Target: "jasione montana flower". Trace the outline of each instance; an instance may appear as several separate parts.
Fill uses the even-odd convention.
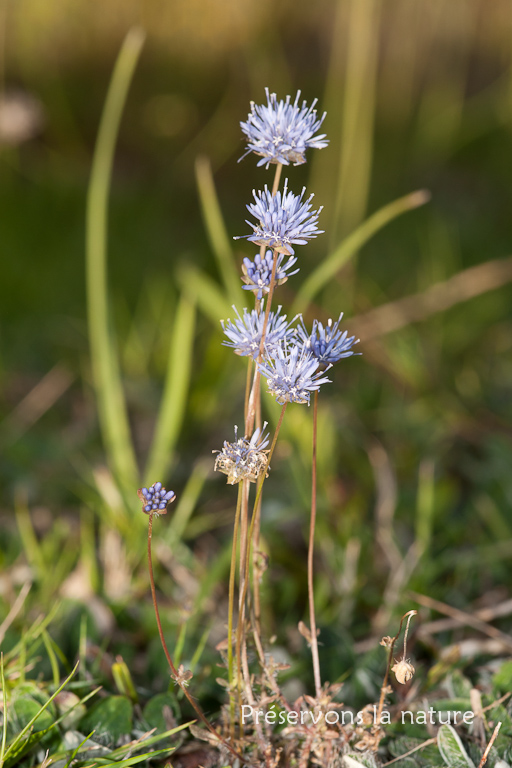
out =
[[[284,344],[277,349],[270,357],[266,355],[259,367],[260,372],[267,380],[269,394],[275,396],[277,402],[282,405],[287,402],[305,403],[309,405],[311,392],[319,389],[322,384],[331,381],[323,375],[325,369],[320,369],[320,363],[313,355],[311,351],[300,345],[292,344],[291,346]]]
[[[251,101],[251,111],[246,122],[240,123],[243,132],[248,138],[247,150],[243,157],[252,152],[262,157],[257,166],[281,163],[285,165],[291,163],[298,165],[306,162],[305,153],[307,148],[325,148],[328,143],[324,134],[314,136],[319,129],[325,117],[325,113],[318,120],[315,106],[318,100],[314,100],[308,109],[306,101],[299,106],[300,91],[298,91],[294,103],[291,103],[290,95],[286,97],[286,101],[278,101],[275,93],[270,94],[266,87],[267,105],[257,105]]]
[[[166,491],[161,482],[156,482],[148,488],[144,487],[138,491],[138,495],[143,504],[143,511],[148,514],[152,512],[156,514],[165,514],[167,510],[167,505],[175,500],[176,494],[172,491]]]
[[[312,210],[311,200],[313,193],[307,200],[303,200],[305,189],[304,187],[299,197],[287,189],[287,179],[283,191],[278,191],[274,196],[265,184],[264,192],[252,190],[255,202],[246,206],[248,211],[254,216],[259,224],[254,224],[246,220],[247,224],[253,228],[253,234],[233,238],[238,239],[244,237],[250,241],[288,255],[294,255],[293,245],[303,245],[324,231],[318,229],[317,224],[321,207],[316,211]]]
[[[311,334],[308,334],[302,319],[297,329],[297,336],[305,348],[310,350],[314,356],[324,368],[330,364],[334,364],[343,358],[357,354],[351,348],[360,341],[353,336],[349,337],[347,331],[339,331],[339,325],[343,316],[341,312],[338,320],[333,323],[332,319],[329,319],[325,327],[319,320],[314,320]]]
[[[232,347],[236,354],[243,356],[252,356],[255,360],[259,356],[264,320],[264,312],[259,313],[255,310],[249,311],[244,307],[242,318],[237,309],[233,307],[237,316],[235,320],[221,321],[224,332],[230,341],[221,342],[226,346]],[[265,336],[265,345],[271,352],[288,336],[296,333],[291,328],[291,322],[287,322],[286,315],[280,315],[281,306],[274,312],[270,311]]]
[[[263,295],[267,294],[269,290],[272,272],[273,260],[273,252],[267,249],[263,257],[258,253],[253,261],[246,257],[243,259],[242,268],[243,275],[242,279],[246,284],[241,288],[253,291],[258,300],[262,299]],[[285,255],[281,253],[277,257],[275,277],[275,284],[280,285],[287,281],[288,277],[296,274],[299,270],[289,271],[296,262],[297,258],[293,256],[289,257],[285,264],[283,263],[285,259]]]
[[[230,443],[225,440],[222,451],[218,452],[213,470],[222,472],[228,476],[227,483],[233,485],[245,479],[255,483],[260,475],[267,470],[267,447],[269,443],[268,435],[262,435],[268,422],[264,422],[262,430],[256,429],[250,440],[245,437],[238,439],[238,429],[235,425],[235,441]]]

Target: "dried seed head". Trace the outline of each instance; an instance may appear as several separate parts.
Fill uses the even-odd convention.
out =
[[[397,680],[401,684],[405,684],[412,679],[415,673],[415,668],[408,659],[402,659],[394,664],[392,668]]]
[[[237,427],[235,425],[235,442],[231,443],[225,441],[222,451],[213,451],[218,454],[215,461],[214,470],[222,472],[228,476],[227,483],[233,485],[245,479],[255,483],[262,474],[267,472],[268,466],[268,435],[263,435],[260,429],[256,429],[251,439],[238,437]],[[267,422],[263,426],[264,431]]]

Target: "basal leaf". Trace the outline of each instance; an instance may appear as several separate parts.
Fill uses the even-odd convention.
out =
[[[474,764],[467,754],[458,735],[453,727],[449,725],[442,725],[438,731],[437,742],[439,750],[444,761],[449,768],[475,768]]]

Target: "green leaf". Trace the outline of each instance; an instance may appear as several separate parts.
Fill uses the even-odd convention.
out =
[[[418,749],[414,754],[414,759],[417,765],[432,768],[435,761],[439,756],[439,751],[434,743],[430,743],[423,747],[422,745],[425,744],[425,739],[422,739],[409,736],[401,736],[394,740],[389,744],[388,748],[393,757],[399,757],[413,749]]]
[[[136,482],[138,472],[130,430],[116,347],[109,321],[109,305],[107,283],[107,236],[108,198],[116,143],[122,114],[128,91],[144,40],[144,34],[140,29],[134,28],[128,32],[116,61],[102,115],[95,148],[87,197],[86,222],[86,285],[88,326],[94,387],[102,433],[109,459],[117,477],[125,491]]]
[[[438,731],[437,740],[438,748],[444,761],[449,768],[475,768],[474,764],[467,754],[458,735],[452,726],[443,724]]]
[[[85,732],[89,732],[94,730],[94,740],[108,741],[109,744],[115,744],[121,736],[130,734],[132,726],[132,705],[128,698],[121,696],[112,696],[94,705],[80,723],[80,729]]]
[[[46,729],[53,724],[54,718],[50,712],[46,710],[42,712],[37,718],[37,716],[41,709],[41,704],[32,697],[23,695],[22,697],[14,699],[11,703],[8,710],[9,724],[11,728],[15,728],[16,731],[25,728],[30,721],[35,720],[33,724],[33,731],[41,731]]]
[[[470,693],[473,686],[470,680],[463,675],[459,670],[454,670],[449,676],[447,680],[450,690],[450,695],[457,699],[470,699]],[[512,677],[511,682],[512,684]]]
[[[41,706],[32,718],[31,718],[16,737],[10,744],[4,754],[4,759],[7,760],[7,758],[17,754],[20,748],[24,750],[25,746],[21,746],[23,741],[27,742],[26,735],[35,723],[51,704],[56,697],[64,688],[69,682],[74,675],[78,666],[78,661],[72,671],[60,686],[42,707]],[[55,727],[55,722],[53,718],[51,724],[46,730],[39,732],[41,737],[51,728]]]
[[[178,703],[176,697],[170,693],[161,693],[150,699],[144,708],[143,712],[143,716],[148,725],[152,728],[156,728],[159,733],[166,731],[169,726],[171,717],[174,718],[178,715],[179,711]],[[170,712],[166,716],[166,709]]]
[[[501,666],[497,673],[493,676],[492,681],[493,686],[499,693],[504,694],[512,690],[512,661],[506,661]]]

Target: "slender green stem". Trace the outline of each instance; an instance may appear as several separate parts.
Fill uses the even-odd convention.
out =
[[[230,723],[231,737],[234,738],[235,698],[233,688],[233,625],[235,578],[236,568],[236,560],[238,540],[238,535],[243,487],[239,482],[233,536],[231,561],[229,583],[228,626],[228,676],[230,696]]]
[[[276,267],[277,265],[278,251],[274,249],[271,278],[266,302],[265,313],[262,330],[262,334],[257,364],[260,363],[263,357],[266,333],[275,283]],[[246,434],[250,435],[253,431],[255,416],[257,408],[257,403],[260,396],[260,383],[261,375],[257,366],[256,368],[254,380],[249,402],[248,414],[246,426]]]
[[[246,385],[244,403],[244,422],[246,423],[247,421],[249,402],[251,386],[252,372],[252,359],[249,355],[248,362],[246,381]]]
[[[248,536],[247,532],[249,495],[249,484],[244,481],[243,486],[241,511],[242,531],[240,546],[240,571],[238,620],[236,634],[236,650],[237,684],[239,699],[241,703],[241,679],[242,675],[241,654],[242,642],[245,642],[245,605],[249,579],[249,565],[251,561],[251,547],[253,540],[253,536],[259,537],[259,529],[255,534],[255,524],[257,519],[259,524],[259,516],[255,511],[258,507],[261,494],[262,483],[258,492]],[[248,438],[253,432],[256,415],[260,413],[260,373],[256,364],[251,391],[248,397],[246,392],[245,417],[245,434]],[[257,364],[262,360],[270,310],[275,283],[278,252],[274,250],[271,278],[267,297]],[[277,164],[273,183],[272,196],[277,193],[283,164]],[[273,450],[284,412],[283,410],[271,451]],[[265,246],[261,246],[261,257],[265,255]],[[240,718],[240,729],[243,723]],[[247,380],[249,384],[249,371]]]
[[[249,580],[249,565],[251,558],[251,545],[253,540],[257,506],[260,500],[265,479],[267,473],[263,473],[261,480],[258,485],[256,496],[254,501],[253,512],[250,525],[248,539],[248,549],[245,561],[245,573],[244,582],[241,586],[241,596],[240,605],[245,605]],[[285,402],[282,408],[268,455],[267,467],[269,467],[283,420],[288,402]],[[239,669],[240,667],[242,636],[242,628],[240,618],[239,620],[236,638],[236,647],[237,665]]]
[[[314,548],[314,540],[316,520],[317,471],[317,426],[318,404],[318,390],[316,390],[314,397],[313,420],[313,440],[312,463],[312,490],[310,524],[308,550],[308,591],[312,656],[314,677],[316,696],[319,700],[321,693],[321,681],[318,648],[316,620],[315,615],[313,570]]]
[[[275,196],[278,190],[280,181],[281,174],[283,166],[281,163],[277,163],[275,173],[272,190],[272,196]]]
[[[107,234],[108,200],[115,148],[122,113],[131,81],[144,39],[143,31],[135,27],[126,36],[115,66],[102,115],[94,153],[87,199],[86,222],[86,281],[88,324],[94,385],[98,407],[100,424],[109,460],[122,488],[127,489],[135,483],[138,473],[128,421],[119,367],[109,321],[107,278]]]
[[[253,585],[254,607],[254,615],[256,624],[255,629],[259,635],[261,632],[261,609],[260,588],[259,579],[257,575],[258,570],[256,562],[259,554],[260,530],[261,524],[261,498],[260,498],[255,510],[256,520],[254,532],[253,547]]]
[[[275,280],[278,252],[274,249],[272,270],[270,283],[266,301],[265,314],[262,330],[259,353],[257,363],[261,362],[263,357],[266,333],[275,284]],[[253,429],[255,416],[260,395],[260,374],[258,368],[256,367],[254,382],[249,400],[249,404],[246,422],[246,436],[250,435]],[[282,169],[282,163],[277,163],[272,190],[273,197],[277,193]],[[264,256],[266,246],[261,246],[261,255]]]
[[[180,675],[173,662],[165,640],[158,607],[152,562],[152,550],[151,546],[152,538],[152,526],[154,513],[150,511],[148,525],[148,566],[153,604],[160,640],[170,669],[174,679],[180,688],[200,719],[211,733],[238,759],[243,763],[247,764],[247,759],[240,755],[218,732],[209,722],[187,689],[186,683],[181,681]]]

